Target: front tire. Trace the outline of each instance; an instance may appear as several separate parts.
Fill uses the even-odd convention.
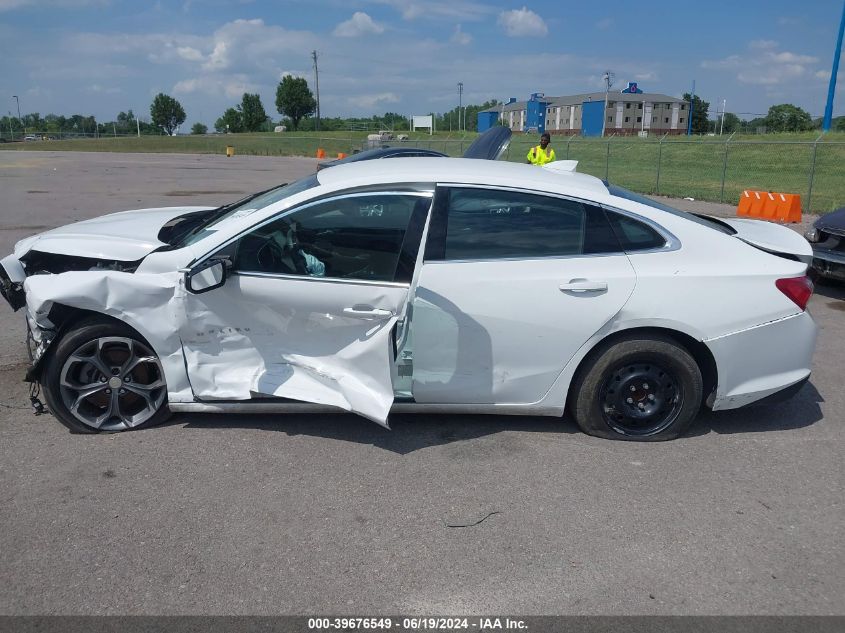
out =
[[[167,389],[160,360],[150,345],[134,330],[127,325],[118,321],[96,319],[84,321],[63,336],[55,345],[47,359],[41,379],[41,384],[48,407],[58,421],[77,433],[113,432],[148,427],[162,422],[170,415],[167,405]]]
[[[609,439],[636,441],[663,441],[677,438],[686,431],[698,413],[702,401],[703,383],[701,372],[695,360],[687,350],[670,338],[658,335],[640,335],[621,339],[599,348],[589,356],[573,381],[571,407],[576,423],[586,434]]]

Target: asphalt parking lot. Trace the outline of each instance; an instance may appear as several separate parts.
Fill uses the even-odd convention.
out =
[[[28,411],[23,316],[0,304],[0,614],[693,614],[845,615],[844,431],[845,286],[822,285],[809,305],[821,329],[812,381],[789,403],[702,415],[686,438],[659,444],[619,443],[584,436],[571,422],[544,418],[469,416],[394,415],[390,432],[354,415],[223,416],[179,415],[160,428],[114,435],[76,436],[47,416],[35,417]],[[0,151],[0,257],[10,252],[17,239],[68,222],[128,208],[223,203],[314,171],[314,159]]]

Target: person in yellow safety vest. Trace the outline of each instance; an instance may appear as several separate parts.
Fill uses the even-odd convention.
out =
[[[553,149],[549,147],[550,141],[550,133],[543,133],[540,140],[540,144],[530,149],[527,156],[527,161],[528,163],[541,166],[548,163],[556,160],[555,153]]]

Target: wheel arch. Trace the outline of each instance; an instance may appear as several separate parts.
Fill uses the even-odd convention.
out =
[[[146,336],[136,327],[131,323],[101,312],[75,307],[60,303],[53,303],[46,318],[54,325],[53,330],[54,334],[44,352],[29,368],[26,373],[25,382],[36,382],[40,381],[46,361],[52,354],[56,344],[65,334],[76,326],[87,321],[96,322],[116,323],[131,328],[146,344],[155,349]]]
[[[586,351],[571,374],[569,385],[575,384],[579,376],[589,368],[595,360],[604,350],[620,341],[632,339],[643,336],[657,336],[670,339],[683,348],[693,357],[701,372],[703,384],[703,404],[710,406],[718,384],[718,368],[714,355],[706,344],[687,333],[672,328],[656,326],[638,326],[613,331],[607,335],[594,341],[592,345]],[[566,410],[570,412],[574,395],[570,387],[567,391]]]

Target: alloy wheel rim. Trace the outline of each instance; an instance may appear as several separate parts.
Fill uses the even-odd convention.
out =
[[[131,338],[123,337],[101,337],[80,346],[64,361],[60,375],[60,390],[63,403],[71,414],[85,425],[98,430],[113,431],[124,430],[139,426],[155,415],[164,403],[166,396],[166,385],[162,368],[158,358],[149,347]]]
[[[678,417],[683,405],[683,389],[676,375],[665,367],[657,363],[645,362],[641,363],[626,363],[615,368],[603,383],[600,392],[600,400],[605,421],[613,430],[622,435],[644,437],[657,434],[669,427]]]

